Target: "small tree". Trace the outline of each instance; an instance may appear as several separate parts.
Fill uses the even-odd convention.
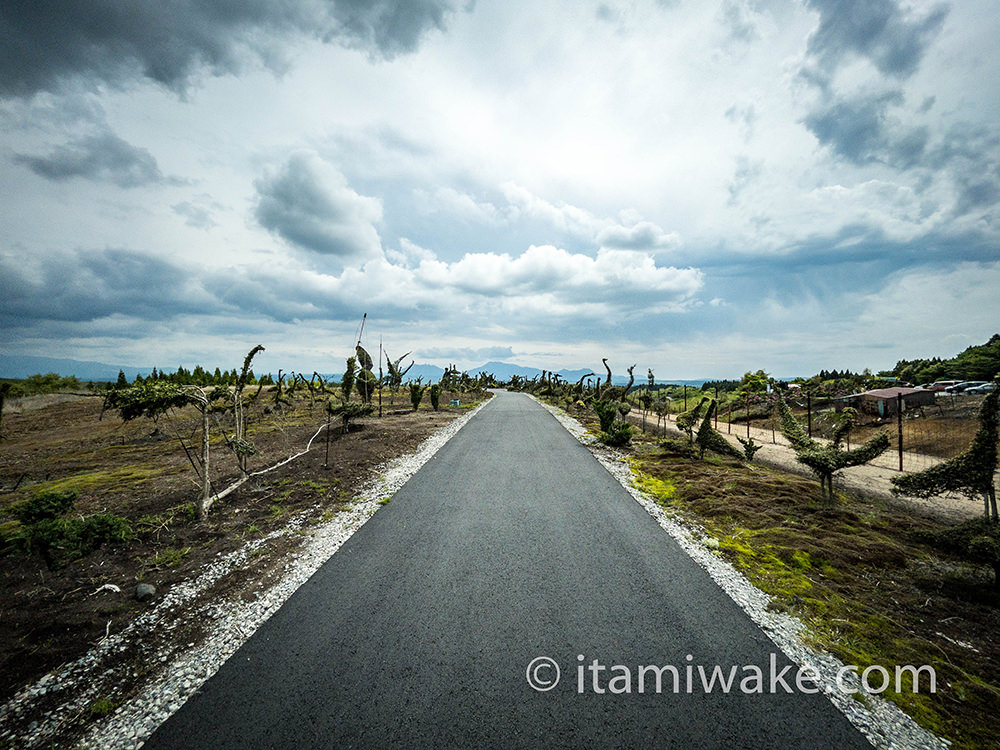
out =
[[[703,396],[697,405],[686,411],[679,413],[676,418],[675,423],[678,428],[687,434],[691,443],[694,444],[694,428],[699,422],[712,399],[707,396]]]
[[[370,403],[344,402],[337,404],[331,401],[327,405],[327,411],[329,415],[341,417],[342,425],[342,432],[346,435],[350,430],[351,422],[355,419],[372,415],[375,407]]]
[[[354,388],[355,380],[356,357],[351,357],[346,360],[346,369],[341,381],[342,401],[345,403],[349,402]]]
[[[356,346],[357,361],[360,366],[360,371],[357,376],[356,383],[362,402],[366,404],[371,403],[373,396],[378,385],[378,379],[373,373],[374,363],[368,352],[360,345],[360,344]]]
[[[979,427],[969,448],[958,456],[923,471],[892,478],[893,493],[912,496],[925,499],[948,491],[959,492],[973,501],[977,496],[983,498],[985,519],[995,521],[999,520],[994,483],[994,474],[997,466],[998,438],[998,401],[1000,397],[1000,388],[987,395],[979,409]]]
[[[739,443],[743,446],[744,457],[747,463],[752,462],[756,452],[763,446],[756,443],[752,437],[745,439],[737,435],[736,438]]]
[[[410,400],[414,411],[418,410],[424,393],[425,387],[421,385],[421,380],[419,377],[416,381],[412,381],[409,385]]]
[[[796,453],[797,460],[810,468],[819,478],[822,496],[830,503],[834,503],[833,475],[841,469],[868,463],[890,447],[889,436],[884,431],[855,450],[843,450],[840,445],[854,425],[856,413],[853,409],[846,409],[838,426],[831,444],[823,445],[809,438],[807,432],[794,416],[784,400],[779,389],[777,393],[777,404],[782,435],[788,439]]]
[[[714,399],[710,399],[704,410],[704,414],[697,434],[696,441],[699,447],[699,458],[703,458],[706,449],[716,453],[738,459],[744,459],[744,454],[727,441],[712,425],[712,419],[716,406]]]
[[[250,368],[253,358],[265,348],[261,345],[257,345],[246,356],[240,373],[237,378],[231,397],[235,424],[235,434],[229,438],[230,446],[237,457],[238,464],[243,475],[247,477],[247,459],[258,452],[255,446],[246,439],[247,418],[242,394],[252,375]]]
[[[436,383],[430,386],[429,391],[429,396],[433,410],[438,411],[440,402],[441,386]]]

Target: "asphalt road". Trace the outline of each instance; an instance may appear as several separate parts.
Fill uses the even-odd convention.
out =
[[[195,695],[148,740],[147,749],[461,747],[868,748],[869,744],[824,696],[799,693],[789,661],[599,464],[549,413],[524,395],[499,393],[295,594]],[[540,692],[528,685],[526,670],[541,655],[555,660],[562,676],[552,689]],[[711,675],[713,666],[738,667],[730,692],[704,690],[698,666]],[[639,693],[639,666],[676,667],[679,693],[670,670],[665,670],[657,693],[655,673],[647,670]],[[533,677],[551,683],[556,670],[537,661]]]

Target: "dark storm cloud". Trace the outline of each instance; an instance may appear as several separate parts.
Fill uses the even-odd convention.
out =
[[[262,178],[255,183],[258,195],[255,215],[261,225],[293,245],[322,254],[343,258],[363,259],[376,256],[382,247],[373,223],[381,218],[381,205],[377,200],[359,195],[348,187],[343,177],[313,154],[302,152],[290,157],[277,173]]]
[[[281,68],[285,45],[290,37],[301,34],[367,50],[370,54],[387,58],[415,49],[422,35],[431,28],[443,28],[446,15],[454,9],[455,0],[306,0],[171,0],[165,3],[136,0],[6,0],[0,7],[0,96],[29,96],[41,90],[53,90],[69,78],[80,77],[119,84],[141,75],[181,92],[200,68],[207,68],[215,75],[239,73],[247,64],[262,62],[272,68]]]
[[[194,272],[143,254],[126,250],[112,249],[103,251],[83,251],[69,255],[50,257],[31,262],[0,256],[0,285],[7,291],[0,301],[0,319],[7,324],[23,324],[35,320],[91,321],[117,314],[151,320],[166,320],[180,313],[213,312],[211,302],[196,281]]]
[[[820,12],[820,24],[809,39],[807,52],[818,65],[811,70],[811,76],[825,76],[821,71],[833,70],[845,55],[852,53],[868,58],[883,74],[905,79],[917,70],[927,48],[941,27],[948,14],[948,6],[938,5],[922,17],[912,17],[894,0],[808,0],[808,6]]]
[[[443,30],[446,16],[456,3],[446,0],[336,0],[330,7],[330,12],[337,22],[333,35],[349,46],[357,46],[388,58],[415,50],[423,34],[432,28]]]
[[[805,118],[804,123],[822,145],[828,146],[839,156],[857,165],[878,162],[905,169],[918,165],[925,156],[929,133],[925,127],[906,128],[889,115],[889,108],[903,104],[903,94],[897,90],[884,93],[864,95],[852,98],[839,98],[824,102]]]
[[[936,6],[924,18],[908,18],[900,5],[893,0],[810,0],[809,5],[820,12],[821,20],[818,28],[810,38],[808,52],[824,60],[835,62],[849,51],[869,58],[883,74],[906,78],[916,71],[927,47],[940,28],[948,14],[948,8],[943,5]]]
[[[134,146],[109,131],[78,138],[65,145],[59,146],[46,156],[15,155],[13,160],[26,166],[37,174],[48,179],[59,181],[75,178],[80,178],[112,182],[122,187],[132,187],[152,183],[162,182],[164,178],[155,159],[148,150]]]

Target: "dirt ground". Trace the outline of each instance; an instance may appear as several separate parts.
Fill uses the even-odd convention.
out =
[[[871,463],[842,470],[835,475],[835,486],[837,491],[876,498],[912,508],[917,513],[949,522],[961,522],[982,515],[983,506],[954,493],[937,497],[932,500],[921,500],[893,495],[891,479],[900,475],[898,451],[891,449]],[[750,435],[761,448],[755,456],[754,461],[786,472],[814,478],[810,469],[797,461],[794,451],[783,436],[775,430],[750,426]],[[903,451],[903,472],[919,471],[942,460],[932,456]],[[742,450],[735,437],[748,437],[746,424],[733,424],[729,433],[727,423],[719,422],[718,429],[735,447]],[[667,432],[674,437],[684,435],[675,425],[672,416],[667,423]],[[654,432],[657,428],[655,415],[645,420],[647,431]],[[627,416],[634,425],[641,425],[642,417],[634,412]]]
[[[304,450],[312,439],[311,451],[277,469],[251,479],[213,505],[205,522],[196,522],[193,504],[198,495],[198,479],[187,454],[200,452],[199,414],[190,408],[153,423],[145,418],[126,423],[103,411],[101,397],[56,395],[34,397],[7,405],[0,444],[0,529],[8,541],[18,528],[8,508],[42,490],[72,490],[78,493],[73,515],[110,512],[128,519],[134,537],[125,544],[112,545],[51,571],[38,555],[27,555],[0,541],[0,706],[21,688],[124,628],[151,605],[135,599],[137,583],[154,584],[159,595],[192,578],[209,562],[253,539],[262,539],[304,513],[315,522],[329,517],[353,498],[357,489],[388,460],[414,450],[427,435],[467,411],[469,396],[445,393],[438,412],[425,403],[415,412],[401,394],[377,416],[359,420],[346,435],[334,421],[327,446],[326,415],[321,403],[301,399],[288,406],[261,401],[252,407],[249,436],[260,452],[250,459],[250,472],[273,465]],[[289,533],[271,538],[239,577],[219,585],[237,587],[265,580],[303,539]],[[212,445],[212,485],[217,492],[241,477],[236,461],[221,438],[229,426],[221,416]],[[463,407],[445,406],[453,397],[462,400]],[[227,595],[217,587],[212,596]]]

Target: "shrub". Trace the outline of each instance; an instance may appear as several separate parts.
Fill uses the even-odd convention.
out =
[[[422,400],[425,388],[421,384],[419,381],[409,383],[410,398],[413,410],[417,410]]]
[[[616,421],[611,426],[609,430],[603,431],[600,436],[600,440],[607,445],[614,447],[620,447],[628,445],[631,441],[633,434],[631,426],[627,423],[623,421]]]
[[[95,551],[106,543],[119,544],[128,541],[132,536],[132,531],[126,519],[109,513],[95,514],[83,517],[65,518],[65,514],[72,510],[77,496],[74,492],[43,492],[13,508],[14,516],[21,522],[22,527],[12,540],[16,547],[29,554],[37,552],[43,559],[49,569],[55,569]]]
[[[432,384],[429,389],[429,394],[432,407],[435,411],[439,410],[439,405],[441,390],[441,386],[438,384]]]

